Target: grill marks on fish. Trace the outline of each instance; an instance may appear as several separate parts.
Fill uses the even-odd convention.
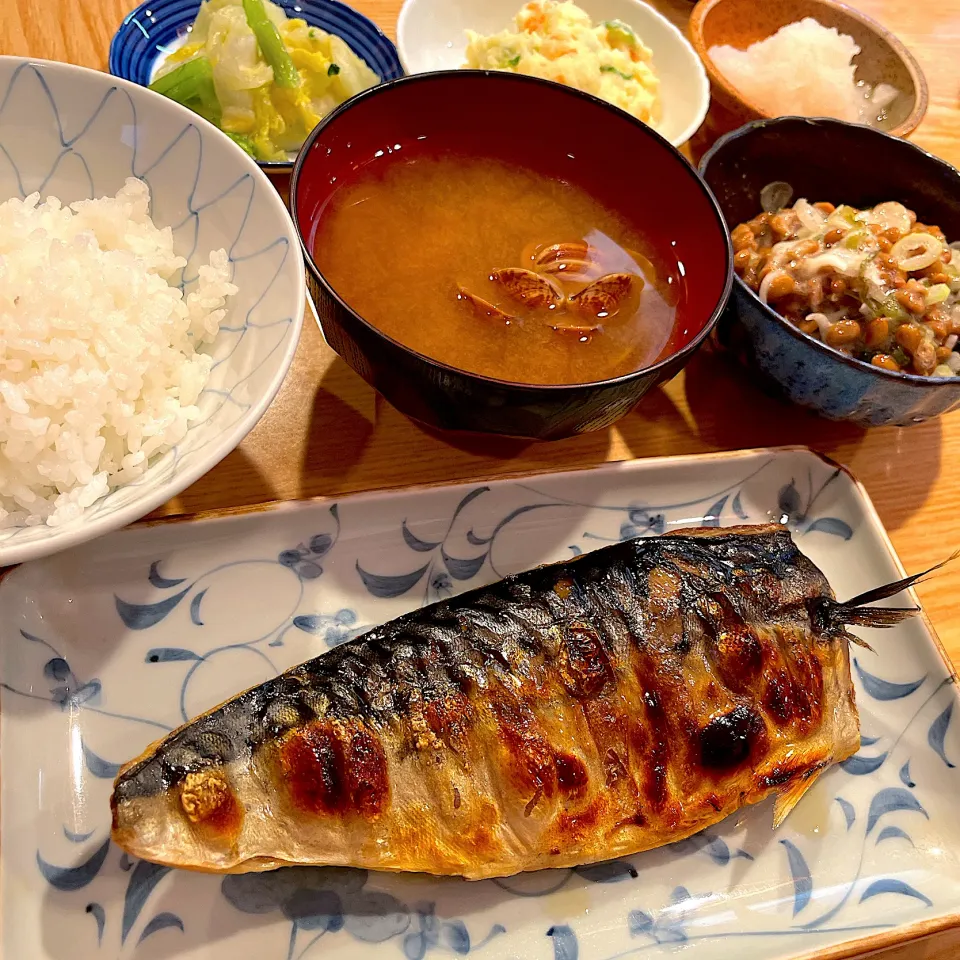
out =
[[[372,817],[378,814],[388,800],[388,781],[385,755],[379,739],[363,728],[351,729],[338,722],[310,724],[292,733],[280,746],[280,767],[294,804],[299,810],[319,814],[355,814]]]
[[[207,869],[259,869],[281,862],[328,862],[486,876],[560,863],[585,862],[678,840],[735,809],[855,751],[857,732],[843,629],[828,584],[782,528],[770,526],[667,536],[618,544],[558,565],[540,568],[408,614],[242,695],[175,732],[119,773],[113,803],[116,841],[138,855],[157,860],[159,852],[139,845],[135,811],[152,798],[180,792],[182,809],[203,807],[191,792],[199,774],[215,778],[213,810],[244,807],[251,779],[275,794],[269,802],[301,840],[288,842],[282,857],[263,841],[246,843],[234,827],[222,832],[230,848],[209,849],[198,866],[179,850],[163,854],[167,862]],[[329,846],[343,829],[345,850],[295,850],[314,825]]]
[[[755,683],[763,667],[763,648],[754,630],[738,615],[731,602],[723,594],[712,594],[698,599],[693,611],[701,621],[706,641],[705,649],[719,677],[728,688],[736,693],[747,693]]]
[[[708,771],[726,771],[738,768],[746,763],[753,753],[763,751],[766,737],[762,718],[750,707],[740,704],[729,711],[713,718],[699,731],[699,763]]]
[[[608,683],[613,682],[613,671],[598,631],[585,622],[574,620],[565,627],[563,641],[559,646],[558,662],[560,674],[567,692],[577,700],[589,700],[598,695]]]

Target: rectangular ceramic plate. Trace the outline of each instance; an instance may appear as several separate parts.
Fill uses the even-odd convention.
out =
[[[244,515],[131,528],[59,556],[20,567],[0,582],[3,956],[12,960],[181,957],[196,960],[339,958],[410,960],[470,953],[482,960],[610,960],[627,957],[763,958],[838,957],[916,936],[960,921],[959,723],[951,721],[956,699],[951,673],[923,617],[888,631],[864,631],[876,652],[853,648],[864,745],[858,755],[824,775],[778,832],[772,832],[770,804],[755,807],[684,843],[609,864],[478,883],[347,870],[298,869],[228,878],[177,872],[130,860],[110,844],[108,799],[116,767],[191,715],[411,608],[546,561],[561,560],[611,541],[695,524],[784,521],[844,599],[903,575],[866,494],[849,476],[803,449],[621,463],[594,470],[487,483],[423,488],[288,505]]]

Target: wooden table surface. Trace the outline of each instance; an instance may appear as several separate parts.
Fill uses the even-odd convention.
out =
[[[960,475],[949,465],[960,458],[960,412],[910,428],[862,429],[823,420],[761,394],[721,357],[700,353],[676,379],[646,397],[639,409],[609,430],[551,443],[445,436],[425,430],[386,404],[326,346],[308,315],[294,362],[279,395],[261,422],[233,454],[155,515],[191,514],[221,508],[425,482],[484,478],[526,471],[580,468],[615,460],[787,444],[807,444],[848,466],[867,488],[908,571],[929,566],[960,546]],[[923,65],[930,88],[930,109],[912,140],[960,167],[960,0],[846,0],[895,31]],[[33,56],[106,69],[109,42],[120,21],[138,0],[0,0],[0,53]],[[960,562],[917,590],[953,661],[960,662],[960,616],[957,612]],[[960,957],[960,935],[949,934],[874,955],[885,960],[945,960]],[[351,0],[392,36],[401,0]],[[685,0],[649,0],[682,28],[691,8]]]

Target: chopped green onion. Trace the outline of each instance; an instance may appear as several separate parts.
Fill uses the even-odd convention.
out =
[[[601,65],[600,72],[605,73],[615,73],[625,80],[630,80],[634,78],[631,74],[624,73],[614,66],[610,65]]]
[[[948,282],[952,292],[956,292],[960,291],[960,272],[951,264],[945,264],[942,268],[949,278]]]
[[[906,311],[892,296],[887,296],[883,302],[883,315],[902,322],[908,320],[908,315]]]
[[[909,357],[903,349],[898,346],[893,351],[891,355],[901,368],[908,367],[911,361]]]
[[[340,74],[340,67],[335,63],[331,63],[328,68],[327,73],[328,76],[334,76]]]
[[[841,204],[830,217],[838,217],[851,226],[858,222],[856,217],[857,211],[854,207],[845,204]]]
[[[622,21],[616,20],[603,21],[603,26],[606,28],[609,38],[613,40],[619,40],[633,46],[636,42],[636,35],[630,26]]]
[[[248,24],[255,36],[261,53],[268,65],[273,69],[274,81],[279,87],[294,88],[300,85],[300,76],[289,53],[286,49],[275,25],[268,17],[262,0],[242,0],[242,5]]]
[[[511,58],[504,61],[504,66],[509,67],[516,67],[519,63],[521,59],[521,54],[517,54]]]
[[[950,295],[950,285],[943,283],[931,285],[926,291],[925,296],[925,302],[928,307],[944,302]]]
[[[245,136],[227,131],[225,131],[228,137],[229,137],[248,154],[255,159],[257,158],[256,148],[252,140]]]
[[[185,106],[212,123],[219,126],[222,116],[222,110],[215,90],[211,62],[205,57],[198,57],[187,61],[170,72],[152,82],[148,88]]]
[[[908,315],[902,306],[891,295],[879,300],[869,297],[865,297],[865,302],[871,313],[873,318],[883,316],[901,322],[908,320]]]
[[[316,30],[312,28],[308,30],[308,35],[309,39],[315,39],[317,35],[317,34]]]

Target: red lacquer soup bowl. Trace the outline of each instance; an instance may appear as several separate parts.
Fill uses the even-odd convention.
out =
[[[299,154],[291,180],[290,205],[306,256],[309,286],[327,343],[360,375],[402,412],[431,426],[539,439],[553,439],[608,426],[628,413],[651,387],[676,375],[712,330],[730,294],[733,252],[715,197],[684,157],[653,130],[612,105],[568,87],[515,74],[461,70],[417,75],[386,83],[352,98],[315,128]],[[642,233],[650,248],[652,260],[675,264],[675,282],[679,288],[675,329],[666,355],[651,366],[614,378],[573,385],[535,385],[494,379],[440,363],[393,340],[352,308],[329,283],[313,256],[319,226],[334,192],[362,177],[365,164],[390,162],[389,157],[416,158],[418,150],[437,152],[438,147],[462,156],[488,157],[522,165],[540,175],[575,183]],[[411,243],[415,241],[417,224],[410,224]]]

